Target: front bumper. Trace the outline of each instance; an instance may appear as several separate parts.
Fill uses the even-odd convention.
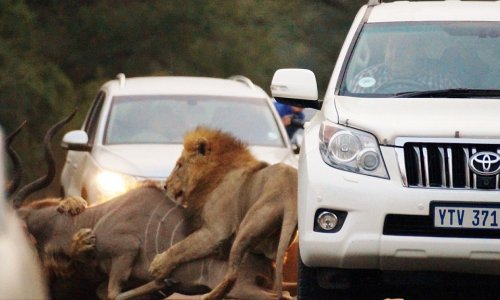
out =
[[[308,266],[318,267],[349,268],[412,271],[412,270],[458,272],[492,274],[500,274],[500,238],[474,238],[442,237],[427,235],[395,235],[383,234],[385,220],[387,215],[429,216],[430,201],[476,202],[493,203],[500,202],[500,192],[496,191],[408,188],[403,185],[394,147],[380,147],[390,176],[389,180],[342,171],[328,166],[323,162],[317,149],[304,149],[300,156],[299,189],[299,244],[302,261]],[[341,230],[335,233],[314,232],[314,217],[317,210],[323,208],[348,212]]]

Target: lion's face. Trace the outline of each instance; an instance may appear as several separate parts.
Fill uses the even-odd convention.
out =
[[[175,167],[172,172],[169,176],[166,181],[165,188],[167,196],[175,201],[177,205],[187,206],[186,197],[186,190],[188,186],[188,175],[189,171],[186,169],[190,168],[184,163],[185,159],[181,156],[178,160]]]
[[[167,197],[174,200],[179,205],[191,208],[195,210],[203,206],[205,201],[209,199],[211,194],[218,186],[222,180],[230,171],[241,167],[255,161],[244,143],[231,135],[220,131],[201,127],[199,127],[194,130],[189,132],[185,135],[183,144],[184,148],[182,153],[175,167],[167,179],[165,186]]]
[[[180,158],[178,159],[175,167],[167,179],[165,186],[167,196],[175,201],[177,205],[181,205],[186,208],[190,206],[188,201],[193,191],[198,187],[202,187],[204,182],[211,180],[209,176],[210,172],[208,153],[208,146],[207,141],[203,139],[198,139],[194,145],[189,144],[185,146]]]

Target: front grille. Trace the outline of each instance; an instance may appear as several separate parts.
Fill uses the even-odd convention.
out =
[[[500,230],[484,229],[456,228],[441,228],[433,226],[433,220],[431,216],[410,215],[388,214],[385,219],[383,231],[383,235],[410,236],[446,237],[473,238],[483,238],[500,239]]]
[[[454,143],[427,141],[422,142],[418,141],[406,141],[397,152],[404,183],[409,187],[436,188],[500,190],[500,174],[493,176],[484,176],[478,175],[471,171],[468,164],[469,158],[477,152],[486,151],[500,153],[500,143],[496,144],[478,143]]]

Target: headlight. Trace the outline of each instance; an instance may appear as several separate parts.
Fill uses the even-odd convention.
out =
[[[125,175],[108,171],[100,171],[95,178],[97,187],[100,192],[101,192],[103,199],[100,199],[100,201],[104,201],[108,200],[113,197],[117,196],[126,192],[135,186],[135,181],[132,177]]]
[[[320,133],[320,152],[323,160],[329,165],[336,168],[351,172],[374,176],[388,179],[389,178],[376,138],[372,135],[366,132],[345,127],[326,121],[321,124]]]

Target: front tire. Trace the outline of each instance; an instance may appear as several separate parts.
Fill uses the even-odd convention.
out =
[[[310,300],[331,299],[334,293],[326,289],[324,289],[318,285],[318,268],[310,267],[306,266],[301,260],[300,251],[297,259],[298,263],[297,286],[297,300]],[[345,299],[345,297],[340,297],[342,298],[335,297],[335,299]]]
[[[352,285],[352,276],[350,272],[346,270],[341,270],[325,268],[311,267],[306,266],[301,259],[300,252],[297,259],[298,263],[297,286],[297,300],[329,300],[333,299],[338,300],[361,299],[383,299],[377,296],[373,297],[371,293],[358,295]],[[330,288],[323,287],[320,285],[320,281],[329,286]]]

